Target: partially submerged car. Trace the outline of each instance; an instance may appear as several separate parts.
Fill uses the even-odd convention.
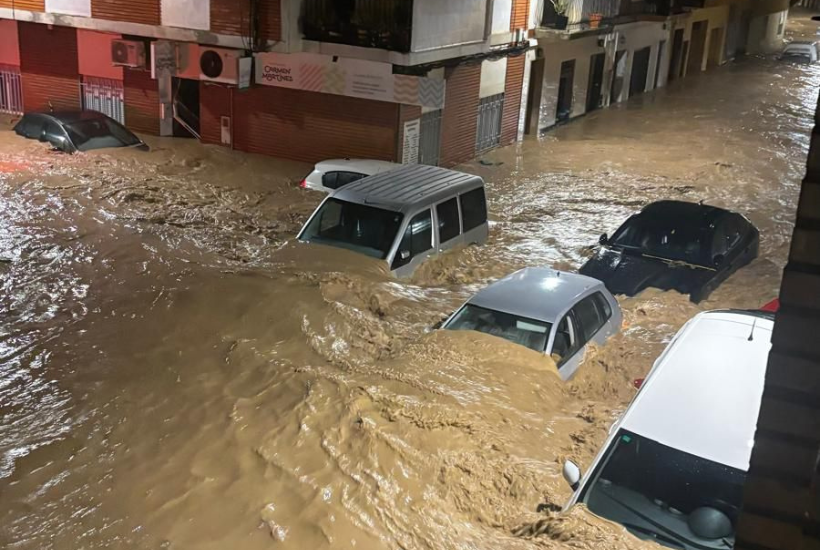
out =
[[[812,64],[817,62],[820,55],[820,47],[816,41],[794,41],[786,45],[780,56],[780,60],[806,64]]]
[[[395,169],[403,165],[386,161],[359,159],[350,159],[346,158],[327,160],[317,163],[312,171],[300,182],[300,187],[328,193],[343,186],[366,177]]]
[[[480,176],[424,165],[409,165],[356,181],[330,193],[311,216],[299,234],[298,239],[304,242],[322,244],[346,249],[387,261],[393,274],[400,277],[410,275],[426,258],[459,245],[482,244],[486,241],[489,231],[484,183]]]
[[[25,114],[15,126],[14,131],[20,136],[48,143],[58,150],[69,153],[80,152],[104,148],[133,147],[148,151],[148,146],[138,137],[114,119],[95,111],[60,111],[45,113],[37,112]]]
[[[693,550],[726,549],[734,547],[736,525],[755,435],[773,329],[773,314],[759,311],[714,311],[698,314],[683,327],[656,362],[632,403],[611,428],[608,438],[583,479],[577,464],[565,462],[563,474],[575,491],[564,510],[583,502],[592,513],[622,525],[635,536],[676,549]]]
[[[551,269],[530,267],[516,272],[479,291],[441,325],[445,330],[472,330],[496,336],[551,356],[555,361],[562,379],[567,380],[575,374],[582,361],[586,348],[591,342],[600,345],[621,329],[622,314],[618,303],[601,282],[585,276]]]
[[[640,212],[630,217],[610,239],[605,233],[600,240],[601,249],[580,269],[580,273],[603,281],[612,293],[633,296],[649,287],[689,294],[691,301],[697,303],[708,297],[725,279],[757,257],[759,246],[759,232],[745,216],[713,206],[677,201],[660,201],[648,205]]]

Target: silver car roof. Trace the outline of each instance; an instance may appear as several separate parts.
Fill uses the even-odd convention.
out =
[[[397,212],[408,213],[424,206],[430,205],[467,191],[483,186],[483,180],[478,176],[427,165],[408,165],[387,172],[383,172],[351,183],[331,193],[330,196],[344,201],[384,208]]]
[[[507,276],[476,293],[467,303],[481,307],[553,324],[558,322],[563,314],[583,295],[597,289],[604,291],[603,283],[593,278],[578,274],[559,271],[550,268],[528,267]]]
[[[321,172],[325,173],[333,171],[352,171],[363,174],[370,175],[386,170],[390,170],[403,165],[386,161],[366,159],[327,159],[316,164],[314,169]]]

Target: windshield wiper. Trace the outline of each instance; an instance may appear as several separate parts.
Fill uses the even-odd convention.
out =
[[[633,531],[637,531],[647,535],[660,542],[662,542],[667,546],[671,546],[675,548],[679,548],[682,550],[686,550],[686,546],[680,541],[653,529],[635,524],[619,521],[619,523],[629,530]]]
[[[698,269],[710,271],[716,271],[716,269],[714,268],[688,262],[684,260],[680,260],[667,258],[644,253],[640,253],[641,256],[649,259],[653,259],[661,261],[667,263],[671,267],[687,267],[693,269]]]

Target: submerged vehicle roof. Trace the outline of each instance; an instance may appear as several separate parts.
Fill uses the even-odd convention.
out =
[[[673,223],[687,222],[692,225],[700,225],[704,221],[710,222],[724,214],[730,212],[719,207],[703,204],[671,200],[663,200],[649,204],[640,211],[640,216],[669,220]]]
[[[621,421],[621,427],[670,447],[745,471],[748,467],[759,413],[773,325],[773,315],[760,312],[734,311],[712,311],[699,314],[687,323],[660,358]]]
[[[341,158],[339,159],[329,159],[316,163],[315,169],[322,172],[341,171],[353,171],[359,173],[370,175],[385,170],[394,169],[403,165],[386,161],[367,159],[359,159]]]
[[[478,176],[428,165],[409,165],[361,179],[344,186],[329,195],[341,200],[383,208],[398,212],[406,213],[421,207],[432,204],[483,185],[483,180]]]
[[[469,304],[545,322],[553,323],[576,302],[578,297],[593,288],[604,288],[603,283],[590,277],[573,273],[563,272],[548,268],[528,267],[515,272],[481,290],[468,300]]]
[[[64,111],[44,112],[30,112],[25,114],[24,116],[30,116],[35,115],[49,117],[58,121],[64,124],[70,124],[85,120],[94,120],[102,118],[106,118],[106,115],[97,111],[85,110],[68,110]]]

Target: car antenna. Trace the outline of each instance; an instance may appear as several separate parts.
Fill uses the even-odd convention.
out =
[[[748,336],[748,341],[750,341],[750,342],[754,340],[754,330],[755,332],[757,318],[756,317],[753,321],[753,323],[749,337]]]

